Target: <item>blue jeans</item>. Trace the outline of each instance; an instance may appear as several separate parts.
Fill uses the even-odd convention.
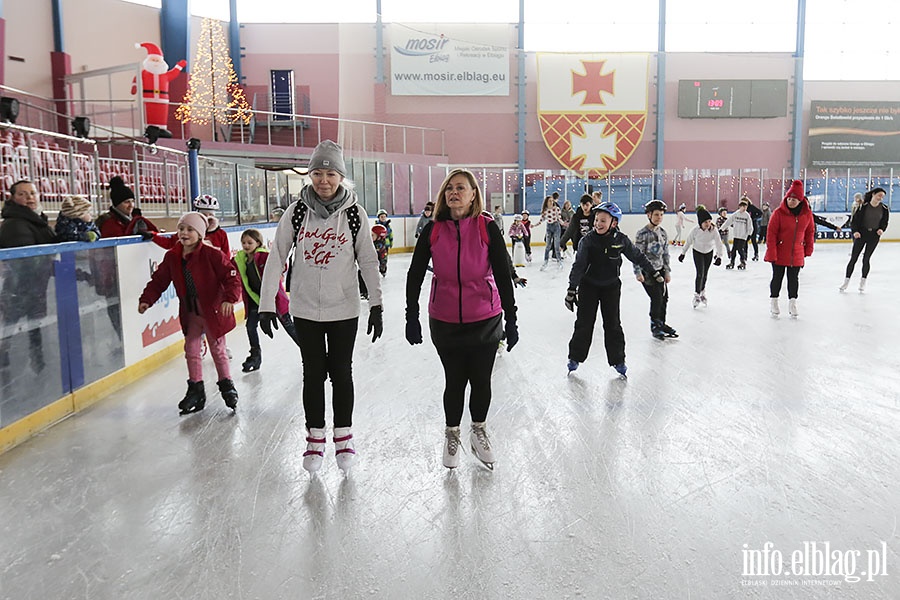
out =
[[[549,259],[550,253],[552,252],[555,259],[560,260],[559,242],[561,233],[561,227],[559,223],[556,223],[548,223],[545,236],[546,247],[545,248],[544,260],[546,263]]]

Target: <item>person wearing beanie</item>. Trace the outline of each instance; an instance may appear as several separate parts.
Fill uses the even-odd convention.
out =
[[[303,466],[308,472],[317,472],[323,465],[326,441],[325,381],[330,377],[332,389],[333,437],[337,465],[343,472],[351,468],[355,455],[352,428],[354,397],[352,362],[360,312],[357,272],[361,273],[367,289],[369,309],[367,335],[371,333],[373,344],[382,334],[382,292],[376,252],[370,236],[353,234],[369,219],[357,198],[353,183],[345,178],[346,171],[341,146],[326,139],[315,148],[309,162],[309,183],[300,190],[299,199],[288,206],[276,229],[269,259],[271,265],[285,265],[292,251],[294,257],[289,280],[290,308],[299,342],[303,373],[302,398],[307,432]],[[259,306],[260,327],[270,338],[278,324],[275,301],[282,269],[269,267],[263,274]]]
[[[241,300],[242,283],[235,266],[222,252],[203,242],[209,226],[208,217],[198,212],[188,212],[179,219],[177,229],[177,243],[168,250],[140,296],[138,311],[142,315],[158,300],[171,283],[174,287],[179,300],[179,318],[185,338],[184,347],[188,373],[188,391],[178,405],[181,416],[195,412],[205,408],[206,397],[202,369],[202,337],[206,334],[218,377],[217,386],[227,407],[235,411],[238,400],[238,394],[232,381],[225,335],[235,327],[234,304]]]
[[[870,271],[870,259],[889,222],[889,208],[883,201],[886,191],[880,186],[866,192],[861,205],[852,215],[851,226],[853,241],[851,256],[846,268],[844,282],[839,288],[842,292],[847,289],[856,263],[861,253],[863,257],[862,268],[862,276],[858,288],[861,293],[865,290],[868,275]]]
[[[779,297],[784,277],[787,273],[788,285],[789,313],[793,318],[798,316],[797,298],[799,291],[799,272],[805,263],[805,258],[810,256],[814,250],[815,227],[810,206],[804,194],[803,182],[795,179],[790,186],[781,203],[772,213],[767,230],[765,261],[771,263],[773,273],[770,285],[770,311],[773,316],[780,315]]]
[[[721,226],[720,230],[727,233],[728,229],[733,226],[733,246],[730,253],[730,263],[726,265],[726,269],[733,269],[736,257],[740,256],[739,270],[746,269],[747,256],[748,252],[748,241],[752,234],[753,228],[753,221],[748,211],[749,201],[742,197],[739,203],[738,210],[730,215]]]
[[[650,298],[650,329],[654,338],[678,337],[677,331],[666,323],[668,296],[668,284],[671,279],[671,272],[668,247],[669,243],[667,233],[661,225],[667,205],[661,200],[655,199],[645,203],[644,210],[649,222],[635,234],[635,247],[644,254],[652,266],[652,270],[645,270],[638,264],[634,264],[634,274]],[[660,283],[653,275],[657,272],[662,273],[664,279]]]
[[[101,232],[92,219],[92,203],[79,195],[64,199],[61,205],[61,209],[55,225],[55,230],[58,241],[63,242],[75,241],[88,242],[94,242],[101,238]]]
[[[693,248],[692,256],[696,272],[694,286],[695,290],[691,306],[696,309],[701,303],[705,308],[707,304],[706,287],[709,269],[712,264],[720,266],[725,250],[720,233],[713,223],[712,216],[703,205],[699,205],[696,212],[698,225],[691,230],[678,258],[679,262],[683,262],[688,249]]]
[[[416,227],[415,233],[415,237],[418,238],[427,223],[431,221],[433,213],[434,203],[430,201],[425,204],[419,220]]]
[[[231,258],[230,244],[228,238],[227,232],[220,227],[218,219],[214,213],[220,209],[218,198],[205,194],[194,199],[192,203],[193,211],[203,215],[207,218],[208,226],[204,239],[204,243],[218,249],[224,253],[226,257]],[[140,233],[145,240],[151,240],[157,245],[165,249],[171,249],[178,241],[178,236],[173,234],[160,235],[153,231],[147,233]]]
[[[135,196],[133,191],[127,186],[121,177],[115,176],[109,180],[109,195],[111,203],[109,210],[97,218],[96,223],[101,233],[103,238],[123,237],[129,235],[129,227],[131,223]]]

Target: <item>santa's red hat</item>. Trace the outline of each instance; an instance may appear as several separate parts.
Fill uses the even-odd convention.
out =
[[[145,42],[143,43],[135,44],[135,48],[140,48],[142,47],[146,49],[148,56],[162,56],[163,54],[159,46],[153,43],[149,42]]]
[[[785,200],[789,197],[793,197],[802,200],[805,198],[803,182],[800,180],[795,180],[791,183],[790,187],[784,197]]]

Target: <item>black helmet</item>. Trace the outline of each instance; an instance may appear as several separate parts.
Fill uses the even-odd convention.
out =
[[[667,209],[665,202],[657,199],[653,199],[645,204],[644,207],[645,213],[649,213],[658,210],[665,212]]]

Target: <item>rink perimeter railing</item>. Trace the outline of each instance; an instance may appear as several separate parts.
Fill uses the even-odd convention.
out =
[[[182,353],[183,339],[178,318],[178,300],[171,285],[156,304],[142,315],[137,313],[138,299],[154,268],[162,260],[165,250],[136,236],[88,243],[65,243],[0,250],[0,291],[4,300],[0,307],[0,453],[46,427],[149,372],[166,361]],[[227,228],[231,247],[240,248],[241,227]],[[265,225],[258,227],[268,242],[276,229]],[[183,389],[168,389],[173,395],[173,409]]]

